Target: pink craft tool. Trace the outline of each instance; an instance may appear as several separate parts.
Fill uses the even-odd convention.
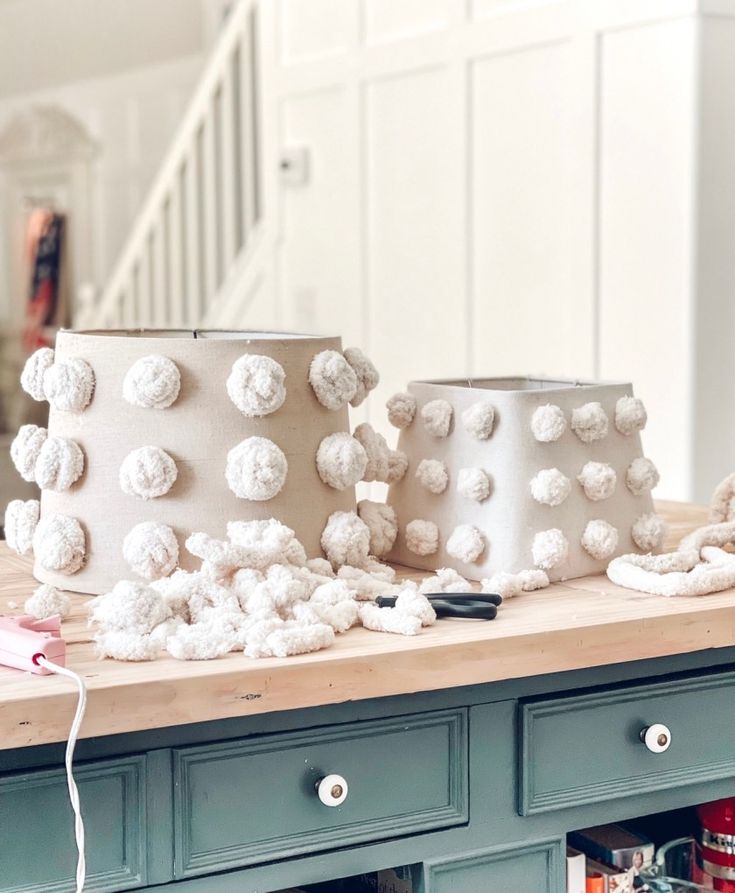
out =
[[[0,665],[6,666],[42,675],[49,675],[51,671],[39,665],[35,660],[39,655],[61,666],[65,665],[65,642],[61,635],[61,617],[57,615],[41,620],[36,619],[30,615],[0,615]]]

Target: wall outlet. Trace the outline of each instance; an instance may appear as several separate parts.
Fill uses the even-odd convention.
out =
[[[309,179],[310,171],[310,153],[308,148],[303,146],[286,148],[282,150],[279,163],[281,183],[285,186],[294,187],[306,185]]]

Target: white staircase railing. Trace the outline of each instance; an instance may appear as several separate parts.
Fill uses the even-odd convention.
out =
[[[242,276],[244,260],[256,254],[263,237],[263,196],[260,141],[261,131],[256,0],[236,0],[200,82],[99,301],[80,308],[74,324],[85,327],[198,326],[217,317],[216,306],[233,288],[233,276]]]

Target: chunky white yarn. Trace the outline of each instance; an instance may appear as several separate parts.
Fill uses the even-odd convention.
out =
[[[547,587],[550,583],[548,576],[544,571],[536,569],[530,569],[515,573],[499,572],[481,581],[481,592],[488,594],[499,594],[504,599],[512,598],[525,591],[533,591]]]
[[[64,619],[71,611],[71,600],[69,596],[54,586],[44,584],[35,589],[32,595],[25,601],[24,608],[25,613],[41,620],[57,615]]]
[[[317,354],[312,360],[309,370],[309,382],[319,403],[326,408],[335,411],[340,409],[356,396],[358,388],[358,382],[355,372],[343,355],[333,350],[326,350]]]
[[[420,485],[429,492],[436,495],[443,493],[446,489],[448,485],[449,479],[447,466],[443,461],[434,459],[423,459],[419,464],[416,471],[415,476]]]
[[[615,416],[615,425],[617,430],[624,435],[630,435],[645,428],[647,421],[647,413],[644,405],[640,399],[627,395],[620,398],[616,403]]]
[[[378,481],[383,482],[388,481],[390,450],[384,437],[373,429],[369,423],[362,423],[356,427],[353,437],[361,444],[367,456],[367,463],[361,479],[366,482]]]
[[[539,503],[550,506],[557,506],[564,502],[571,490],[571,483],[568,477],[556,468],[541,469],[531,481],[530,486],[532,496]]]
[[[21,556],[33,553],[33,538],[40,514],[40,504],[38,500],[12,500],[7,506],[4,518],[4,533],[8,547]]]
[[[432,625],[436,620],[436,614],[428,599],[418,591],[414,584],[406,584],[397,596],[395,606],[391,608],[380,608],[371,603],[365,603],[360,608],[360,620],[365,628],[376,631],[406,635],[415,635],[419,633],[422,626]]]
[[[400,482],[405,476],[408,470],[409,462],[407,454],[402,451],[396,449],[389,452],[388,459],[388,471],[385,483],[392,484]]]
[[[82,475],[84,468],[84,455],[80,446],[74,441],[63,437],[49,436],[44,441],[38,454],[34,468],[34,478],[40,488],[59,492],[69,489]]]
[[[634,542],[638,548],[645,552],[650,552],[659,550],[663,544],[667,529],[665,522],[655,513],[647,513],[638,517],[634,523],[631,530],[631,535]]]
[[[354,407],[359,406],[373,389],[379,384],[380,378],[378,371],[370,359],[359,348],[353,347],[344,349],[343,355],[356,375],[357,386],[355,394],[349,402]]]
[[[725,522],[735,519],[735,473],[729,475],[719,483],[714,492],[710,505],[710,513],[709,520],[712,522]]]
[[[132,451],[124,458],[119,471],[119,483],[124,493],[146,500],[160,497],[168,493],[177,478],[178,472],[176,464],[172,457],[158,446],[145,446]]]
[[[618,557],[611,562],[607,570],[608,577],[616,584],[628,588],[668,597],[685,596],[697,596],[725,590],[735,586],[735,555],[715,547],[708,546],[698,550],[680,550],[656,556],[631,554]]]
[[[35,482],[35,466],[42,447],[48,435],[47,429],[31,424],[21,426],[10,447],[10,456],[16,469],[23,479],[29,482]]]
[[[161,355],[150,355],[140,358],[129,368],[123,380],[123,398],[132,405],[143,408],[164,409],[170,407],[178,398],[180,390],[180,373],[176,364],[168,357]]]
[[[54,361],[54,352],[52,348],[44,347],[38,349],[26,360],[21,375],[20,381],[22,389],[35,400],[39,402],[46,400],[43,385],[43,380],[46,370],[52,366]]]
[[[462,413],[462,422],[466,431],[474,437],[480,440],[488,439],[492,433],[495,417],[495,411],[493,406],[489,402],[479,401],[472,405]]]
[[[187,549],[203,559],[202,569],[191,573],[180,570],[149,585],[125,581],[93,602],[91,616],[99,655],[128,660],[153,660],[164,646],[175,659],[196,660],[217,658],[231,651],[243,651],[247,657],[283,657],[329,647],[337,634],[346,631],[358,621],[371,628],[412,635],[435,620],[435,611],[413,583],[395,583],[396,571],[367,555],[366,527],[353,513],[334,513],[332,546],[359,565],[342,565],[336,578],[331,565],[324,559],[306,560],[303,550],[290,529],[276,521],[232,522],[228,525],[228,541],[215,540],[203,533],[193,533],[187,541]],[[396,597],[395,609],[378,608],[373,603],[378,594]],[[291,564],[290,555],[304,563]],[[360,611],[366,602],[369,610]],[[437,576],[452,574],[445,570]]]
[[[437,552],[439,543],[439,530],[437,525],[433,522],[421,519],[415,519],[408,523],[405,528],[405,539],[408,550],[419,556],[427,556]]]
[[[148,580],[155,580],[169,575],[177,566],[179,555],[179,548],[175,533],[168,525],[153,521],[146,521],[135,525],[124,538],[122,549],[123,557],[133,571]]]
[[[626,483],[629,490],[635,495],[640,495],[650,491],[658,485],[660,477],[657,468],[651,460],[645,457],[637,457],[631,463],[627,470],[626,477]]]
[[[453,409],[447,400],[437,399],[428,402],[421,408],[421,416],[424,427],[427,432],[436,437],[446,437],[449,433],[452,421],[453,413]]]
[[[472,587],[469,582],[463,577],[453,568],[439,568],[433,576],[425,578],[419,586],[419,592],[426,595],[431,594],[459,592],[470,592]]]
[[[368,456],[362,444],[354,437],[345,432],[337,432],[324,438],[319,445],[316,456],[316,463],[319,476],[324,483],[337,490],[344,490],[353,486],[361,480],[365,474],[368,463]]]
[[[400,429],[404,429],[410,426],[413,422],[417,409],[417,403],[416,399],[412,394],[404,392],[400,392],[391,396],[386,403],[386,407],[388,412],[388,420],[393,426]]]
[[[591,461],[584,465],[577,479],[582,486],[585,494],[592,501],[600,501],[608,498],[614,493],[617,480],[616,472],[609,464]]]
[[[245,353],[233,365],[226,384],[228,395],[237,408],[247,417],[262,417],[277,411],[283,404],[286,398],[285,372],[281,364],[269,356]]]
[[[95,380],[93,370],[82,358],[73,357],[64,361],[56,362],[45,370],[43,381],[44,396],[55,410],[78,413],[84,410],[91,401],[94,389]]]
[[[536,440],[543,443],[555,442],[565,433],[567,422],[564,413],[558,405],[546,404],[536,408],[531,418],[531,430]]]
[[[334,567],[338,567],[342,565],[360,566],[365,564],[368,558],[370,543],[370,530],[366,523],[354,512],[336,511],[330,515],[321,536],[321,545],[327,558]]]
[[[275,519],[227,522],[227,535],[231,543],[245,550],[241,566],[262,569],[272,564],[288,562],[302,565],[306,563],[306,555],[302,546],[296,538],[293,530]]]
[[[446,550],[449,555],[458,560],[467,563],[475,563],[485,549],[485,540],[480,530],[475,526],[468,524],[462,524],[455,527],[446,544]]]
[[[357,508],[359,517],[367,526],[370,533],[369,548],[370,554],[380,557],[387,554],[392,548],[397,537],[398,528],[395,510],[391,506],[366,499],[359,502]]]
[[[562,564],[568,558],[569,543],[562,532],[557,527],[537,533],[534,538],[532,548],[533,561],[536,566],[544,570],[550,570]]]
[[[79,521],[75,518],[59,513],[39,520],[33,536],[33,551],[38,564],[47,571],[54,571],[68,575],[76,573],[83,565],[86,553],[86,538]]]
[[[281,492],[285,483],[288,471],[288,463],[284,453],[273,441],[263,437],[253,436],[244,440],[229,451],[227,457],[225,475],[229,487],[236,496],[255,501],[265,501],[271,499]]]
[[[606,437],[608,432],[608,418],[599,402],[590,402],[573,410],[571,425],[573,431],[582,442],[591,443]]]
[[[90,621],[101,626],[107,631],[126,631],[139,634],[150,634],[155,627],[171,617],[171,610],[162,594],[144,583],[125,580],[117,583],[110,592],[99,596],[92,601],[89,612]]]
[[[616,549],[618,544],[618,532],[616,528],[603,519],[596,519],[588,522],[581,537],[581,544],[590,556],[598,560],[609,559]]]
[[[480,502],[488,498],[490,494],[490,481],[489,477],[483,469],[474,467],[460,469],[457,476],[457,491],[462,497]]]

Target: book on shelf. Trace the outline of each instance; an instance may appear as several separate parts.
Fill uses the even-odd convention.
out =
[[[586,893],[586,857],[583,853],[571,847],[567,847],[566,858],[566,893]]]

